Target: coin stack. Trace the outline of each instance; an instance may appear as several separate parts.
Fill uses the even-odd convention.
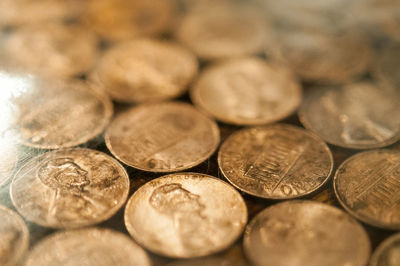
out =
[[[327,1],[295,0],[0,0],[0,213],[0,265],[12,266],[89,265],[171,265],[352,266],[400,266],[400,211],[400,6],[398,0],[337,0]]]

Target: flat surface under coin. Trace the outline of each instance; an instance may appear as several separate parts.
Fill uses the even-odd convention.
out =
[[[76,228],[95,224],[108,219],[124,204],[127,198],[129,189],[129,178],[124,168],[113,158],[101,152],[93,150],[78,148],[48,152],[35,157],[22,166],[15,175],[10,188],[10,195],[16,209],[27,219],[45,227],[62,228]]]
[[[247,193],[261,198],[278,199],[288,199],[303,196],[312,193],[323,185],[329,178],[333,168],[333,158],[328,146],[318,137],[310,132],[294,126],[282,124],[245,129],[233,134],[222,144],[218,156],[218,162],[221,172],[232,185]]]
[[[89,229],[66,231],[62,231],[49,236],[37,244],[29,254],[24,266],[51,266],[55,265],[64,266],[80,265],[91,266],[109,266],[113,265],[124,266],[150,266],[150,261],[148,256],[144,250],[136,244],[127,236],[121,233],[106,229],[91,228]]]
[[[266,61],[252,57],[247,57],[223,62],[207,68],[200,76],[191,91],[191,98],[194,103],[223,122],[241,125],[255,125],[268,123],[280,120],[291,114],[298,106],[301,100],[301,86],[288,69],[280,66],[268,63]]]
[[[239,193],[225,182],[207,175],[194,173],[181,173],[169,175],[150,181],[137,190],[130,199],[125,210],[125,224],[129,232],[137,242],[153,252],[167,256],[185,258],[203,256],[223,250],[232,244],[241,234],[247,221],[247,211],[245,203]]]
[[[398,266],[400,261],[400,235],[399,233],[390,237],[380,244],[373,254],[371,258],[369,266]]]
[[[361,225],[344,212],[328,205],[309,201],[287,201],[267,208],[257,215],[247,226],[244,237],[244,250],[250,261],[256,265],[271,266],[336,266],[340,265],[363,266],[367,264],[370,252],[370,245],[368,236]]]
[[[113,155],[126,164],[135,168],[142,170],[156,172],[170,172],[179,171],[193,167],[199,164],[211,156],[217,148],[220,138],[218,126],[215,122],[195,109],[191,106],[187,104],[175,102],[168,103],[150,104],[132,108],[117,116],[112,122],[106,132],[105,139],[107,146]]]
[[[367,152],[359,153],[349,158],[338,168],[334,178],[334,187],[337,198],[343,207],[354,216],[362,221],[371,225],[389,229],[400,230],[400,152],[395,150],[374,150]]]

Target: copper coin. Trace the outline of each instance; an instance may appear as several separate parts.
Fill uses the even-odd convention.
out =
[[[0,187],[4,185],[9,181],[16,166],[18,162],[18,148],[14,143],[10,142],[8,138],[4,138],[0,137],[0,148],[1,152],[0,163]]]
[[[400,230],[400,152],[396,150],[374,150],[372,151],[364,152],[354,155],[341,164],[337,170],[334,179],[334,187],[336,196],[340,203],[347,211],[358,219],[368,224],[379,227],[389,229]]]
[[[128,202],[125,211],[125,224],[130,234],[139,244],[156,253],[170,257],[186,258],[203,256],[223,250],[232,244],[241,234],[247,221],[247,209],[243,199],[236,190],[221,180],[207,175],[194,173],[180,173],[169,175],[150,181],[138,189]]]
[[[398,91],[400,91],[400,45],[392,45],[386,47],[379,55],[375,63],[374,75],[378,80],[382,82],[387,86]]]
[[[151,266],[150,259],[144,250],[136,244],[127,236],[121,233],[109,229],[91,228],[87,229],[66,231],[62,231],[49,236],[37,244],[30,253],[24,265],[29,266],[47,266],[58,265],[63,266],[74,265],[97,266],[108,266],[112,265],[125,266]]]
[[[217,124],[212,120],[189,105],[183,103],[173,102],[171,103],[164,103],[144,105],[133,108],[117,116],[112,122],[106,132],[105,137],[106,144],[113,155],[126,164],[135,168],[146,171],[159,172],[171,172],[184,170],[196,166],[211,156],[218,146],[220,139],[219,130]]]
[[[255,125],[269,123],[280,120],[290,115],[299,106],[301,99],[301,86],[287,68],[268,63],[263,60],[251,57],[246,58],[236,59],[217,64],[206,69],[200,76],[191,91],[191,98],[194,103],[218,119],[224,122],[240,125]]]
[[[12,266],[17,265],[28,249],[29,245],[29,232],[27,227],[25,223],[20,216],[13,211],[5,207],[0,205],[0,265],[7,266]]]
[[[373,84],[364,82],[344,85],[336,87],[317,87],[305,94],[305,98],[299,110],[299,116],[302,123],[305,127],[312,130],[322,137],[327,142],[342,147],[356,149],[367,149],[387,146],[395,142],[400,139],[400,120],[392,118],[400,117],[400,94],[395,92],[384,90]]]
[[[287,201],[267,208],[257,215],[247,226],[244,236],[244,250],[249,259],[254,265],[273,266],[333,266],[342,265],[363,266],[367,264],[370,252],[370,242],[367,234],[361,225],[340,209],[323,204],[310,201]]]
[[[400,233],[391,236],[381,243],[374,252],[370,260],[370,262],[369,266],[398,266],[400,259]]]
[[[176,97],[182,94],[186,91],[188,85],[197,73],[198,69],[198,65],[197,60],[193,54],[176,43],[151,39],[141,39],[119,44],[108,51],[101,57],[98,64],[91,75],[91,80],[97,83],[101,86],[110,94],[113,99],[123,102],[146,102],[166,100]]]
[[[244,192],[258,197],[272,199],[287,199],[299,197],[312,193],[326,183],[330,176],[333,168],[333,158],[328,146],[318,137],[310,132],[294,126],[282,124],[270,125],[272,126],[257,127],[241,130],[230,136],[221,146],[218,156],[219,169],[227,180],[234,186]]]
[[[21,167],[15,175],[10,188],[10,195],[16,209],[27,219],[42,226],[56,228],[71,228],[82,227],[96,224],[108,219],[116,213],[126,201],[129,190],[129,178],[125,170],[116,160],[105,154],[94,150],[76,148],[49,152],[36,156]]]

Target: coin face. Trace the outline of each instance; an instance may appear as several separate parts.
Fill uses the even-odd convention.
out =
[[[194,173],[180,173],[169,175],[150,181],[138,189],[129,200],[125,210],[125,224],[130,234],[139,244],[156,253],[170,257],[186,258],[203,256],[223,250],[232,244],[241,234],[247,221],[247,211],[245,203],[239,193],[225,182],[207,175]]]
[[[105,137],[106,144],[113,155],[126,164],[135,168],[146,171],[159,172],[171,172],[184,170],[196,166],[211,156],[217,148],[220,138],[218,126],[215,122],[195,109],[191,106],[183,103],[174,102],[168,103],[151,104],[135,107],[117,116],[112,122],[106,132]]]
[[[388,86],[399,91],[400,91],[400,60],[398,60],[400,57],[400,45],[394,45],[387,47],[379,54],[379,58],[376,61],[375,69],[374,73],[376,78],[384,83]]]
[[[23,257],[24,253],[28,250],[29,244],[29,232],[27,227],[25,223],[19,215],[9,209],[5,207],[0,205],[0,264],[4,266],[12,266],[17,265],[18,261]]]
[[[321,139],[310,132],[294,126],[282,124],[270,125],[272,126],[257,127],[241,130],[230,136],[222,145],[218,154],[218,164],[223,175],[232,185],[244,192],[258,197],[272,199],[286,199],[300,197],[311,193],[318,189],[329,179],[333,166],[332,154],[327,146]]]
[[[305,98],[299,110],[299,114],[300,120],[305,127],[312,130],[322,137],[325,141],[338,146],[355,149],[367,149],[387,146],[397,141],[400,137],[400,121],[392,118],[400,116],[400,97],[399,93],[384,90],[371,83],[355,83],[334,87],[317,87],[305,94]]]
[[[400,235],[399,233],[390,237],[380,244],[373,254],[371,258],[369,266],[397,266],[400,260]]]
[[[247,225],[244,236],[244,249],[248,258],[254,265],[275,266],[319,266],[323,265],[330,266],[344,265],[363,266],[367,264],[370,251],[370,245],[368,236],[361,225],[344,212],[334,207],[327,205],[310,201],[286,201],[267,208],[260,213]]]
[[[263,60],[251,57],[246,58],[236,59],[214,65],[205,70],[195,84],[191,91],[191,98],[194,103],[218,119],[224,122],[240,125],[252,125],[263,124],[277,121],[286,117],[292,113],[298,106],[301,100],[301,86],[287,68],[276,65],[270,64]]]
[[[124,204],[127,198],[129,189],[129,178],[125,170],[116,160],[105,154],[94,150],[77,148],[48,152],[37,156],[23,165],[15,175],[10,190],[10,194],[15,207],[25,218],[35,223],[46,227],[59,228],[73,228],[93,225],[108,219],[115,214],[120,207]]]
[[[86,229],[66,231],[62,231],[49,236],[37,244],[29,254],[24,265],[29,266],[50,266],[54,265],[67,266],[77,265],[94,266],[107,266],[111,265],[126,266],[147,266],[151,265],[149,257],[143,249],[136,244],[127,236],[121,233],[109,229],[92,228]]]
[[[0,187],[4,185],[9,181],[16,166],[18,162],[18,149],[14,143],[9,143],[7,138],[1,138],[0,136],[0,149],[2,153],[2,155],[0,158]]]
[[[344,161],[337,170],[334,179],[334,187],[337,198],[343,207],[350,213],[358,219],[364,222],[374,226],[396,230],[400,230],[400,204],[399,200],[400,194],[400,152],[396,150],[375,150],[367,152],[363,152],[355,155]]]
[[[139,39],[118,45],[106,52],[97,65],[91,76],[91,80],[97,83],[101,86],[110,94],[112,98],[118,101],[132,103],[158,101],[170,99],[178,96],[182,94],[186,91],[188,85],[197,73],[198,65],[197,60],[193,54],[176,43],[149,39]]]

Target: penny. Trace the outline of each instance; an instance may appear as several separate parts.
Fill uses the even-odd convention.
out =
[[[27,227],[24,221],[13,211],[5,207],[0,205],[0,264],[4,266],[12,266],[16,265],[21,259],[25,253],[28,249],[29,245],[29,232]]]
[[[16,166],[18,162],[18,149],[14,143],[8,143],[9,139],[0,137],[0,148],[1,152],[0,163],[0,187],[4,185],[9,181]]]
[[[372,151],[364,152],[354,155],[341,164],[337,170],[334,179],[334,187],[336,196],[342,206],[351,214],[358,219],[368,224],[379,227],[389,229],[400,230],[400,152],[396,150],[374,150]]]
[[[336,87],[317,87],[307,92],[299,111],[300,120],[305,127],[312,130],[322,137],[327,142],[342,147],[354,149],[367,149],[387,146],[395,142],[400,139],[400,121],[392,117],[400,117],[400,93],[385,90],[372,83],[363,82],[343,85]]]
[[[136,191],[128,202],[125,211],[125,224],[132,237],[141,245],[155,253],[170,257],[187,258],[203,256],[223,250],[232,244],[241,234],[247,221],[247,210],[244,201],[238,192],[226,183],[216,178],[207,175],[194,173],[179,173],[168,175],[152,180],[141,187]]]
[[[187,104],[175,102],[169,103],[148,104],[132,108],[118,115],[112,122],[106,132],[105,137],[106,145],[113,155],[121,161],[128,165],[141,170],[156,172],[170,172],[181,171],[196,166],[211,156],[215,151],[219,143],[220,138],[218,126],[215,122],[195,109],[191,106]]]
[[[382,242],[374,252],[370,260],[370,262],[369,266],[397,266],[400,260],[400,233],[393,235]]]
[[[387,86],[400,92],[400,60],[398,60],[400,57],[400,45],[392,45],[386,47],[382,51],[376,61],[375,68],[373,73],[376,78]]]
[[[286,201],[267,208],[260,213],[247,225],[244,236],[244,250],[249,259],[254,265],[273,266],[318,266],[322,265],[329,266],[345,265],[362,266],[367,264],[370,252],[370,245],[368,235],[360,224],[343,211],[331,206],[310,201]]]
[[[197,60],[193,54],[184,48],[177,44],[169,41],[160,41],[153,39],[141,39],[119,44],[107,51],[100,59],[91,76],[91,80],[103,87],[111,96],[115,100],[128,103],[159,101],[174,98],[182,94],[186,91],[188,85],[197,73],[198,67]]]
[[[191,98],[194,103],[221,121],[228,123],[240,125],[256,125],[274,122],[282,119],[294,112],[300,103],[301,99],[301,86],[289,70],[283,67],[269,63],[263,60],[252,57],[231,60],[211,66],[203,72],[191,90]]]
[[[33,158],[21,167],[15,175],[10,188],[10,193],[12,201],[17,210],[28,220],[42,226],[56,228],[71,228],[82,227],[96,224],[108,219],[116,213],[126,201],[129,190],[129,178],[125,170],[116,160],[101,152],[88,149],[75,148],[44,153]]]
[[[87,229],[64,231],[58,232],[49,236],[37,244],[30,253],[24,265],[29,266],[45,266],[58,265],[62,266],[73,265],[98,266],[107,266],[111,265],[126,266],[151,266],[150,259],[144,250],[136,244],[127,236],[121,233],[109,229],[91,228]]]
[[[318,189],[326,183],[330,176],[333,168],[333,158],[328,146],[318,137],[312,133],[298,127],[284,124],[277,124],[268,126],[244,129],[234,133],[222,144],[218,156],[219,168],[225,178],[234,186],[242,191],[257,197],[272,199],[287,199],[299,197],[310,194]]]

